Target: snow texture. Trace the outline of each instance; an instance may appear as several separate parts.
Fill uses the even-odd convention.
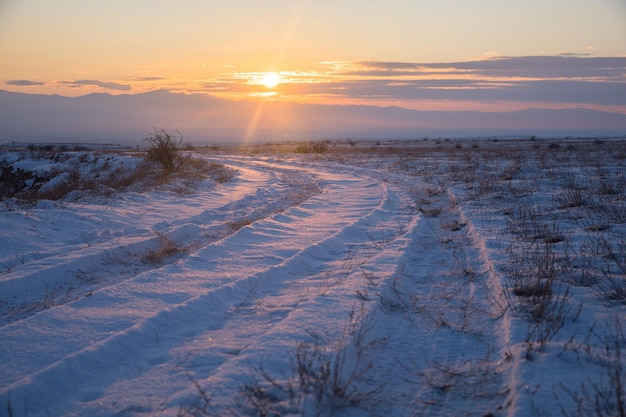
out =
[[[25,206],[14,199],[4,199],[0,219],[0,416],[95,416],[196,415],[471,416],[585,415],[585,404],[607,395],[607,415],[616,415],[626,399],[614,388],[626,363],[623,355],[626,294],[611,292],[601,282],[624,282],[625,204],[624,141],[601,145],[590,141],[575,142],[570,149],[525,141],[474,141],[474,145],[442,142],[334,143],[326,155],[197,151],[194,156],[235,169],[235,178],[220,184],[208,180],[184,194],[165,187],[115,193],[106,197],[81,194]],[[105,157],[86,150],[56,161],[26,157],[26,152],[12,149],[0,156],[6,163],[39,173],[59,172],[43,187],[58,188],[78,166],[82,176],[136,167],[141,158],[131,153],[111,152]],[[522,293],[539,287],[518,280],[540,274],[539,283],[552,279],[542,268],[547,261],[559,282],[551,281],[544,311],[538,312],[538,296]]]

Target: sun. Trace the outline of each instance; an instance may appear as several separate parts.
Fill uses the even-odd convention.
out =
[[[281,76],[274,72],[268,72],[263,75],[260,82],[268,88],[273,88],[277,86],[281,81]]]

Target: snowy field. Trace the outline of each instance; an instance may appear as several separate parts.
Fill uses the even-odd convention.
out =
[[[430,140],[416,141],[336,141],[319,146],[290,143],[238,148],[185,149],[189,170],[168,177],[144,162],[141,150],[88,146],[5,146],[0,149],[2,175],[0,213],[0,416],[571,416],[626,416],[626,139],[530,140]]]

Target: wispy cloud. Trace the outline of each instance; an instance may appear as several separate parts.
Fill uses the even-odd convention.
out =
[[[96,86],[101,88],[110,90],[127,91],[131,90],[132,88],[130,85],[113,82],[107,82],[95,80],[78,80],[76,81],[60,81],[59,84],[63,84],[70,87],[79,88],[83,86]]]
[[[8,85],[19,86],[43,86],[47,84],[45,82],[41,82],[28,80],[9,80],[4,83]]]
[[[333,63],[333,67],[339,74],[357,76],[394,77],[405,76],[420,76],[425,77],[445,74],[447,78],[458,76],[477,78],[481,77],[500,78],[560,79],[575,78],[594,78],[606,81],[613,80],[626,81],[626,57],[582,57],[578,55],[563,54],[555,56],[497,57],[481,60],[446,63],[415,63],[372,61],[354,61]]]
[[[431,63],[364,60],[322,62],[318,71],[303,72],[289,71],[280,72],[281,84],[276,87],[274,98],[286,100],[325,102],[341,102],[388,105],[393,104],[411,107],[428,108],[429,103],[463,103],[464,108],[469,109],[508,103],[517,107],[535,104],[550,107],[569,107],[610,108],[626,113],[626,57],[594,57],[583,54],[566,54],[550,56],[531,56],[513,57],[493,56],[473,61]],[[257,81],[262,73],[247,72],[243,73],[232,72],[197,84],[195,91],[229,97],[254,97],[268,91]]]
[[[166,79],[162,77],[161,77],[138,77],[133,80],[135,81],[161,81]]]
[[[592,104],[619,106],[626,106],[626,83],[591,83],[582,81],[552,80],[513,82],[492,81],[486,80],[477,81],[471,80],[414,80],[396,81],[374,80],[361,80],[359,81],[347,81],[318,85],[313,88],[306,86],[307,94],[339,94],[345,97],[350,97],[367,99],[428,100],[495,101]]]
[[[554,56],[494,57],[475,61],[442,63],[425,63],[369,61],[326,62],[330,82],[298,86],[301,94],[321,94],[373,100],[432,101],[436,100],[474,102],[514,102],[557,103],[571,105],[626,106],[626,57],[589,57],[585,55],[563,54]]]

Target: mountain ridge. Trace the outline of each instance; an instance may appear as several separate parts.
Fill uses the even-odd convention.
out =
[[[292,139],[346,138],[385,138],[439,136],[540,135],[549,136],[626,135],[626,114],[576,108],[564,109],[528,109],[506,112],[415,110],[394,106],[312,104],[275,101],[229,100],[208,95],[173,93],[166,90],[157,90],[145,93],[112,95],[107,93],[93,93],[76,97],[19,93],[0,90],[0,140],[52,140],[59,138],[74,140],[119,141],[138,144],[154,127],[181,131],[186,139],[196,143],[221,141],[225,142]]]

